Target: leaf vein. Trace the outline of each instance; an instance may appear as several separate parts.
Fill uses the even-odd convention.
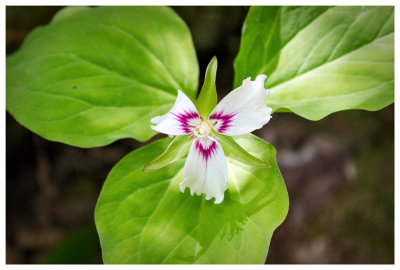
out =
[[[348,52],[333,60],[329,62],[326,62],[321,65],[316,66],[313,68],[305,72],[291,77],[286,79],[283,81],[277,82],[274,84],[269,86],[269,89],[272,91],[274,87],[280,86],[300,77],[308,73],[310,73],[321,68],[325,66],[333,63],[340,60],[345,56],[347,56],[355,52],[354,50],[349,52]],[[358,50],[364,47],[372,44],[388,36],[393,34],[393,32],[389,34],[381,37],[377,39],[375,39],[370,42],[366,43],[363,45],[357,48],[357,50]]]
[[[171,250],[166,256],[161,263],[161,264],[165,263],[165,262],[170,256],[171,255],[172,255],[174,251],[175,253],[175,250],[179,248],[182,243],[194,232],[196,228],[200,225],[196,224],[191,231],[182,238],[178,244],[177,242],[177,245],[172,249]]]
[[[165,199],[169,189],[171,187],[171,183],[179,176],[182,170],[179,170],[176,175],[172,178],[168,186],[165,191],[160,200],[154,209],[152,213],[147,221],[143,227],[142,231],[140,233],[140,237],[138,246],[139,250],[137,258],[138,260],[136,261],[140,261],[141,251],[141,246],[143,239],[143,234],[147,226],[154,215],[159,207],[161,206],[161,202]]]
[[[151,50],[150,50],[149,46],[146,46],[141,40],[137,38],[131,33],[117,26],[99,24],[100,26],[109,27],[118,31],[128,36],[134,41],[138,44],[149,53],[149,55],[161,65],[168,75],[171,78],[178,88],[183,90],[177,80],[173,75],[171,70],[167,68],[166,64]]]
[[[282,51],[285,46],[292,40],[301,32],[305,30],[308,26],[312,25],[314,22],[328,11],[332,9],[330,8],[329,8],[325,10],[320,14],[312,20],[311,20],[307,23],[300,29],[299,28],[298,32],[291,37],[285,42],[282,45],[281,50],[279,50],[271,56],[271,61],[268,62],[263,65],[259,72],[259,74],[260,74],[266,71],[269,67],[279,55],[279,52]]]

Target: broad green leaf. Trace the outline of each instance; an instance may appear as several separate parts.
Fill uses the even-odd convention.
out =
[[[344,6],[342,7],[252,7],[245,21],[239,54],[235,61],[235,86],[240,85],[241,81],[247,77],[254,77],[262,73],[270,76],[265,86],[272,91],[266,102],[275,111],[291,111],[307,119],[318,120],[336,111],[352,109],[378,110],[394,102],[394,7],[358,7]]]
[[[214,109],[217,104],[217,95],[215,83],[216,78],[217,66],[217,58],[214,56],[207,67],[206,71],[203,85],[197,100],[196,102],[196,106],[200,115],[205,119],[208,119],[210,112]]]
[[[184,158],[155,172],[142,172],[143,165],[154,158],[168,146],[170,138],[159,140],[143,148],[136,150],[125,157],[112,169],[103,187],[96,207],[95,218],[103,253],[104,263],[258,263],[264,263],[273,231],[283,222],[288,210],[288,197],[285,185],[276,162],[276,152],[272,146],[253,135],[245,135],[236,137],[238,143],[256,157],[271,163],[271,168],[254,168],[228,159],[228,187],[223,203],[216,205],[212,200],[208,201],[202,196],[191,196],[188,189],[182,194],[178,185],[183,179]]]
[[[218,137],[220,140],[221,145],[226,156],[232,159],[248,165],[251,166],[264,168],[272,166],[262,160],[257,158],[249,153],[238,144],[232,137],[219,134]]]
[[[142,170],[146,172],[157,170],[170,164],[174,162],[187,155],[189,151],[191,145],[193,141],[189,139],[189,135],[184,136],[176,136],[172,141],[165,151],[159,156],[145,165]]]
[[[82,147],[91,147],[105,145],[121,138],[133,138],[143,142],[157,133],[150,126],[150,119],[155,116],[164,114],[172,107],[179,88],[194,100],[197,88],[198,72],[198,64],[190,33],[186,25],[169,7],[99,7],[97,8],[74,8],[61,11],[49,25],[35,29],[26,39],[20,49],[14,54],[7,58],[6,71],[7,82],[6,99],[7,110],[24,126],[47,139]]]

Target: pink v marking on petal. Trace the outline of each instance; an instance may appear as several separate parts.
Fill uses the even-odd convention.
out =
[[[199,152],[203,159],[203,161],[207,162],[217,150],[217,146],[216,142],[212,141],[210,145],[206,148],[205,148],[199,140],[195,140],[195,150]]]
[[[173,114],[175,119],[176,120],[180,123],[179,125],[182,131],[183,131],[186,133],[190,133],[193,131],[189,128],[195,128],[189,125],[190,120],[197,118],[199,118],[199,116],[197,112],[191,111],[187,112],[185,109],[183,113],[175,113],[171,112],[172,116]]]
[[[233,121],[233,117],[237,114],[236,113],[224,114],[224,112],[222,111],[220,112],[216,112],[211,115],[210,115],[209,119],[213,120],[220,121],[220,126],[219,126],[217,131],[220,133],[222,133],[226,132],[229,127],[231,126],[231,122]],[[215,126],[219,123],[215,123],[214,126]]]

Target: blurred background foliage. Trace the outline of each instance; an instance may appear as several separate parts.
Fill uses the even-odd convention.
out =
[[[289,192],[290,206],[288,217],[274,233],[266,263],[394,263],[394,104],[378,112],[350,111],[336,113],[316,122],[309,121],[293,114],[275,113],[269,124],[254,133],[275,146],[278,152],[278,162]],[[125,155],[144,144],[129,139],[121,140],[102,148],[83,149],[45,140],[21,126],[7,112],[6,121],[6,260],[7,264],[20,263],[102,263],[100,247],[94,225],[94,209],[98,195],[109,171]],[[233,61],[238,51],[242,24],[249,7],[172,7],[184,20],[191,30],[200,66],[200,82],[202,82],[206,66],[214,54],[218,57],[217,88],[220,99],[232,89],[233,75]],[[46,24],[61,7],[22,7],[8,6],[6,10],[6,53],[9,54],[17,50],[30,31],[38,26]]]

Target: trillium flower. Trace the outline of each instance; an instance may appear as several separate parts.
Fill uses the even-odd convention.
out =
[[[270,120],[272,109],[265,105],[266,99],[270,91],[264,88],[264,82],[267,76],[259,74],[253,82],[250,77],[244,80],[241,86],[233,90],[216,105],[209,114],[205,113],[201,114],[193,103],[183,92],[179,90],[176,100],[169,112],[164,115],[155,117],[151,121],[154,125],[152,129],[170,136],[179,136],[188,135],[191,145],[184,166],[184,180],[178,185],[183,193],[188,186],[191,194],[204,195],[206,200],[215,198],[215,204],[221,203],[224,198],[224,193],[228,186],[227,181],[228,177],[227,160],[219,139],[226,136],[246,134],[262,127]],[[215,80],[215,70],[214,72],[214,80],[208,89],[202,91],[199,97],[207,101],[212,100],[215,92],[214,98],[216,103]],[[200,102],[200,106],[205,104]],[[216,71],[216,58],[215,64]]]

